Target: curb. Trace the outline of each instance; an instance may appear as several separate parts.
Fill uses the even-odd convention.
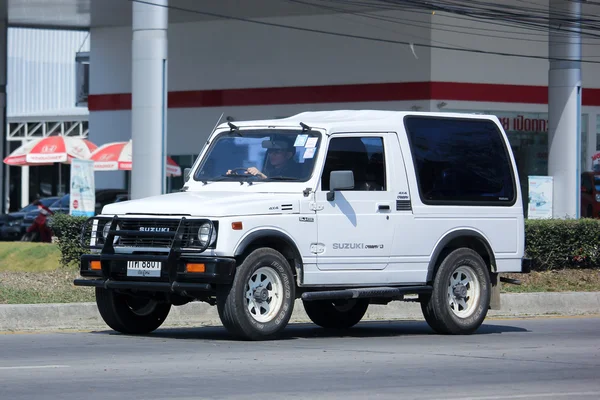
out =
[[[0,305],[0,331],[6,332],[23,331],[88,330],[105,330],[109,329],[100,316],[94,303],[70,303],[64,304]],[[600,292],[563,292],[559,293],[535,293],[501,294],[502,310],[489,310],[487,318],[502,317],[572,316],[600,314]],[[195,302],[173,308],[162,327],[180,327],[221,326],[216,307],[205,303]],[[423,320],[420,305],[412,302],[392,302],[388,305],[371,305],[362,321],[401,320]],[[306,323],[310,321],[305,312],[301,301],[297,299],[290,323]]]

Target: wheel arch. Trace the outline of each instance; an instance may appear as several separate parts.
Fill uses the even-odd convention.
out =
[[[234,252],[234,256],[238,261],[238,265],[254,250],[261,247],[269,247],[281,253],[289,262],[298,284],[302,276],[302,270],[303,264],[301,255],[297,245],[293,239],[287,234],[281,231],[274,229],[260,229],[249,233],[238,244]]]
[[[471,229],[460,229],[448,233],[439,241],[434,250],[430,259],[427,274],[427,282],[431,283],[435,277],[436,272],[446,255],[456,249],[464,247],[469,248],[475,251],[482,257],[489,269],[490,273],[496,273],[496,260],[491,246],[482,233]]]

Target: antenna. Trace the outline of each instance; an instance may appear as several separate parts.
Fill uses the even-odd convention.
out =
[[[303,131],[308,131],[306,130],[310,131],[311,129],[312,128],[302,122],[300,122],[300,124],[303,129]]]
[[[229,126],[232,131],[234,130],[238,130],[239,128],[235,125],[228,121],[229,122],[227,122]]]
[[[212,135],[218,126],[224,114],[225,113],[222,113],[213,129],[210,136],[212,136]]]

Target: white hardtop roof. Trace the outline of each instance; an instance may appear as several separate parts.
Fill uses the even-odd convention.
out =
[[[394,111],[373,110],[336,110],[332,111],[315,111],[303,112],[286,118],[263,120],[233,121],[232,124],[241,128],[260,127],[291,127],[301,129],[300,122],[312,128],[324,129],[328,132],[354,131],[358,130],[365,131],[385,131],[396,130],[395,126],[403,126],[403,118],[408,115],[422,115],[434,117],[457,118],[497,119],[494,115],[467,113]],[[228,128],[227,123],[219,124],[219,128]]]

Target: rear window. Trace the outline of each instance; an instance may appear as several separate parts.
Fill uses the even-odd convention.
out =
[[[421,199],[425,204],[440,205],[472,204],[474,203],[490,205],[513,205],[516,199],[515,182],[508,151],[500,131],[494,121],[420,116],[407,116],[404,121],[409,140],[416,171],[418,185]]]

